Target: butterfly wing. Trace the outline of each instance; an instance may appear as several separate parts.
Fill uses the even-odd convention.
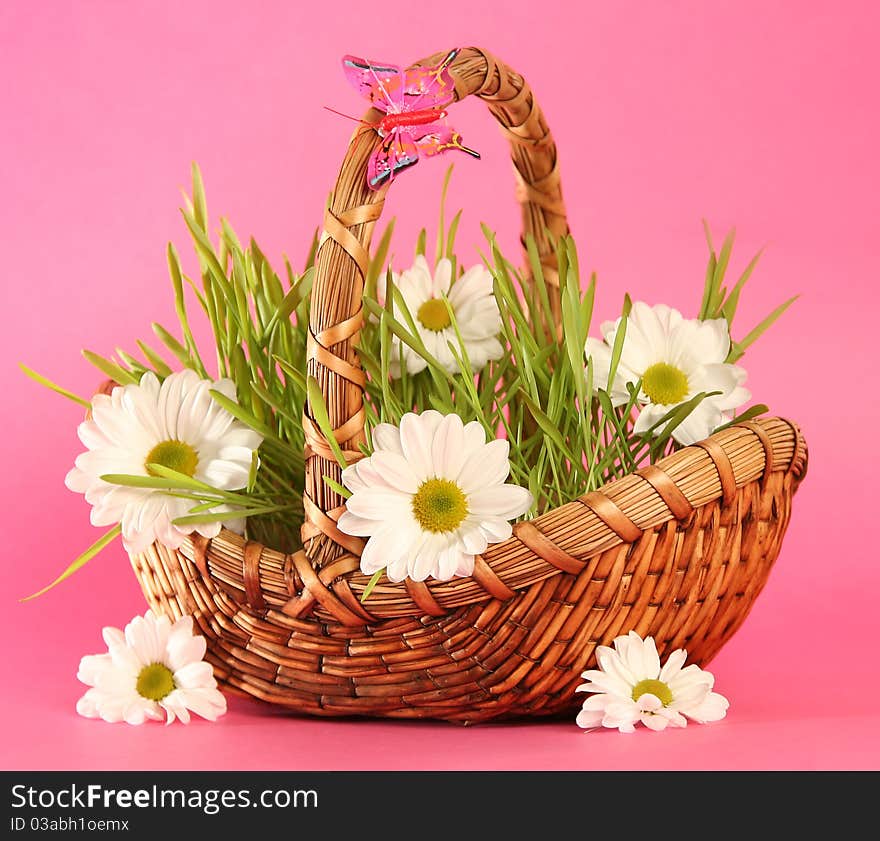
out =
[[[455,92],[454,81],[448,68],[460,50],[455,49],[450,51],[440,64],[434,67],[419,67],[406,70],[403,91],[403,111],[411,111],[430,108],[442,108],[454,101]]]
[[[463,145],[460,134],[448,126],[438,121],[427,125],[415,127],[414,138],[419,153],[427,157],[432,157],[452,149],[456,149],[478,159],[480,155],[477,151]]]
[[[371,189],[378,190],[383,184],[392,182],[398,173],[416,164],[419,158],[419,151],[415,139],[409,130],[397,128],[389,133],[383,141],[382,145],[373,152],[368,163],[368,184]]]
[[[350,55],[343,57],[343,69],[346,77],[355,89],[375,107],[388,115],[430,109],[441,109],[455,100],[455,86],[449,67],[459,51],[455,49],[449,52],[437,66],[413,68],[405,71],[397,65],[375,63]],[[430,124],[394,126],[371,156],[368,163],[368,183],[371,189],[377,190],[394,180],[398,173],[417,164],[420,153],[430,157],[451,149],[457,149],[478,158],[478,153],[462,144],[460,135],[439,121]]]
[[[396,65],[376,63],[347,54],[342,60],[343,69],[346,77],[353,87],[376,108],[386,113],[397,113],[404,110],[404,88],[406,80],[402,68]]]

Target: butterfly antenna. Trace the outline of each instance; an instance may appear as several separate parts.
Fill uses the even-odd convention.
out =
[[[482,158],[479,152],[471,148],[464,146],[461,141],[461,137],[457,133],[453,135],[452,146],[476,159]]]
[[[323,106],[324,110],[326,110],[332,113],[345,118],[359,123],[362,125],[373,127],[372,124],[368,123],[361,119],[344,113],[334,109],[328,106]]]
[[[449,66],[458,54],[460,52],[460,48],[455,48],[449,51],[449,52],[437,68],[438,71],[441,71]]]

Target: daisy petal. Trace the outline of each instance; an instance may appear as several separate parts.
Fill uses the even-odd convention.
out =
[[[108,654],[82,657],[78,678],[93,686],[77,702],[77,712],[83,716],[136,725],[165,719],[168,724],[178,719],[186,724],[190,718],[190,711],[206,711],[212,719],[225,710],[225,702],[217,690],[212,667],[203,660],[206,650],[206,639],[193,634],[193,618],[185,616],[172,623],[167,617],[148,611],[145,615],[136,617],[127,625],[124,633],[114,628],[104,628],[104,637],[108,647]]]
[[[501,484],[507,479],[510,469],[508,458],[509,452],[509,443],[502,439],[496,439],[483,446],[477,455],[473,457],[465,463],[456,481],[464,492],[469,495],[491,486]]]
[[[418,415],[411,413],[405,414],[401,420],[400,429],[400,438],[404,456],[419,479],[424,480],[436,475],[433,471],[432,449],[434,435],[442,419],[442,415],[438,412],[430,410]]]
[[[390,487],[408,494],[415,494],[418,489],[420,481],[407,459],[402,455],[392,452],[377,452],[370,459],[370,466],[383,477],[383,479]]]
[[[507,484],[488,488],[471,494],[468,498],[468,510],[476,517],[487,514],[508,519],[514,519],[526,513],[533,504],[533,498],[530,492],[524,488],[514,485]]]
[[[508,458],[509,446],[506,440],[486,441],[486,432],[476,421],[465,425],[455,413],[445,416],[434,410],[403,415],[399,432],[389,427],[372,436],[375,443],[399,441],[401,453],[381,449],[343,471],[343,481],[353,491],[337,521],[341,532],[369,538],[360,556],[361,571],[371,576],[383,568],[390,581],[438,579],[472,575],[476,555],[486,550],[488,545],[509,538],[512,528],[510,521],[524,513],[533,503],[528,490],[504,483],[510,469]],[[448,506],[458,492],[462,495],[452,508],[432,509],[432,505]]]
[[[346,502],[347,509],[361,518],[384,521],[391,517],[403,517],[411,511],[411,496],[402,492],[389,489],[370,489],[366,488],[353,494]]]
[[[457,478],[464,464],[465,457],[464,444],[464,426],[460,417],[455,414],[449,414],[444,417],[438,426],[434,436],[431,455],[432,462],[439,471],[434,475],[453,480]]]
[[[115,388],[110,395],[96,395],[92,401],[92,419],[80,427],[80,439],[88,450],[78,456],[65,481],[70,488],[85,495],[92,508],[90,518],[94,525],[121,524],[124,547],[132,554],[142,554],[156,539],[170,548],[178,548],[189,531],[196,530],[211,537],[219,531],[220,524],[208,524],[183,531],[170,522],[188,511],[184,502],[154,490],[112,487],[100,478],[107,474],[147,475],[147,462],[157,461],[169,468],[182,471],[219,489],[239,489],[246,485],[254,453],[263,441],[260,435],[236,419],[212,398],[212,388],[235,400],[235,388],[231,381],[201,379],[195,371],[187,369],[168,375],[161,383],[153,372],[144,373],[139,382]]]
[[[729,701],[723,696],[718,693],[710,692],[703,701],[703,702],[694,708],[682,710],[683,713],[699,723],[707,723],[721,720],[726,716],[729,705]]]
[[[380,423],[372,430],[372,440],[375,451],[390,451],[403,455],[403,452],[399,430],[393,425],[386,423]]]
[[[663,716],[647,713],[642,715],[640,719],[643,724],[650,729],[656,731],[661,731],[665,729],[669,723],[669,720]]]
[[[683,649],[677,649],[671,653],[660,671],[658,679],[668,684],[680,671],[687,658],[687,652]]]
[[[577,714],[576,722],[581,728],[588,729],[592,729],[601,726],[604,716],[604,712],[600,710],[595,711],[583,709]]]

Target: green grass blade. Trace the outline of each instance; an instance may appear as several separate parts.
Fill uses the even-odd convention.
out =
[[[296,282],[284,296],[277,308],[266,325],[262,336],[266,336],[275,328],[277,324],[290,318],[310,292],[312,287],[314,276],[314,268],[310,267]]]
[[[763,247],[751,260],[731,291],[721,308],[721,314],[727,321],[730,328],[734,319],[743,287],[750,277],[763,253]]]
[[[715,318],[719,316],[722,303],[724,299],[724,290],[722,286],[729,263],[736,234],[735,227],[726,236],[719,254],[713,275],[712,294],[709,301],[707,318]]]
[[[82,352],[83,357],[112,380],[121,385],[128,384],[136,384],[140,381],[135,375],[113,362],[91,351],[84,349]]]
[[[733,342],[727,362],[731,363],[736,361],[743,356],[747,348],[753,344],[770,326],[778,320],[781,316],[799,296],[794,296],[786,301],[775,309],[752,330],[739,342]]]
[[[751,407],[735,417],[730,421],[718,427],[715,431],[720,431],[740,423],[746,422],[769,412],[769,407],[765,404],[758,404]]]
[[[324,481],[332,490],[343,498],[348,499],[352,494],[352,492],[328,476],[323,476]]]
[[[274,430],[241,405],[220,392],[212,389],[210,393],[214,400],[241,422],[263,435],[264,439],[274,441],[286,449],[290,449],[288,444],[279,438]]]
[[[552,328],[554,324],[549,294],[537,246],[533,236],[530,232],[526,237],[526,247],[531,276],[531,284],[540,304],[541,319],[551,332],[547,339],[552,341]],[[539,318],[537,321],[532,313],[533,328],[537,333],[541,327]],[[561,266],[560,271],[560,276],[564,274],[566,266]]]
[[[713,288],[716,264],[716,258],[713,252],[709,258],[706,269],[703,293],[698,317],[701,321],[709,318],[709,307],[714,292]]]
[[[116,355],[125,366],[128,371],[133,374],[139,379],[145,373],[150,369],[139,360],[122,349],[117,347],[115,350]]]
[[[204,378],[207,378],[207,372],[198,351],[189,323],[187,314],[184,294],[182,274],[178,254],[172,243],[167,245],[166,258],[174,292],[175,309],[183,334],[188,353],[193,363],[192,367]]]
[[[191,367],[191,359],[186,349],[174,336],[158,323],[154,323],[151,325],[155,334],[174,356],[186,367]]]
[[[306,258],[303,265],[306,269],[314,266],[316,256],[319,243],[319,232],[317,228],[313,234],[307,254]],[[287,257],[283,258],[287,263]]]
[[[108,531],[80,555],[52,582],[35,593],[20,600],[24,602],[37,598],[50,590],[68,578],[80,569],[121,534],[121,525],[116,525]]]
[[[572,462],[577,462],[576,458],[571,452],[559,431],[558,427],[542,409],[528,396],[523,394],[521,398],[530,413],[544,433],[567,459]]]
[[[190,213],[182,212],[183,218],[190,232],[197,251],[205,267],[211,274],[215,280],[226,277],[226,273],[219,261],[212,245],[205,231],[199,227],[198,223]]]
[[[292,506],[288,505],[270,505],[244,510],[235,510],[222,512],[189,514],[178,517],[172,520],[173,525],[193,525],[223,522],[243,516],[247,517],[290,510]]]
[[[334,435],[324,397],[317,380],[310,375],[307,379],[307,394],[311,412],[321,432],[324,436],[339,465],[343,469],[347,467],[347,462],[341,448]]]
[[[426,251],[426,241],[427,233],[425,228],[422,228],[419,234],[417,240],[415,253],[417,257],[420,255],[424,256]]]
[[[86,408],[91,408],[91,402],[61,387],[22,363],[19,363],[19,367],[26,376],[43,386]]]
[[[452,261],[454,258],[454,246],[462,214],[462,210],[459,210],[455,215],[450,225],[446,241],[446,247],[445,256]],[[453,275],[453,280],[456,280],[455,275]]]
[[[701,221],[705,237],[710,253],[715,257],[715,250],[714,246],[710,227],[708,222],[704,217]]]
[[[365,280],[364,295],[369,298],[376,299],[378,278],[386,268],[386,262],[395,225],[393,217],[386,227],[370,261],[367,274]]]
[[[613,391],[617,371],[622,353],[627,328],[628,318],[626,314],[623,314],[618,324],[612,349],[609,371],[607,380],[609,393]],[[626,310],[626,305],[623,309]]]
[[[249,494],[253,493],[256,485],[258,469],[259,469],[259,458],[258,451],[254,450],[251,455],[251,463],[249,469],[248,479],[246,487],[246,492]]]
[[[192,189],[193,193],[192,204],[193,209],[192,214],[194,219],[203,231],[207,232],[208,228],[208,214],[206,197],[202,175],[199,167],[197,163],[193,162],[191,169],[192,179]]]
[[[450,164],[447,170],[442,183],[436,243],[435,250],[435,266],[444,255],[443,251],[445,243],[445,208],[448,189],[455,164]]]
[[[276,355],[274,359],[286,376],[288,383],[292,384],[298,392],[305,393],[306,389],[306,378],[300,369],[293,366],[281,357]]]
[[[176,471],[168,471],[169,475],[104,474],[100,476],[101,480],[109,484],[162,491],[169,490],[182,490],[202,493],[206,491],[219,495],[226,493]],[[150,464],[150,468],[158,473],[162,466]]]
[[[384,573],[386,569],[382,568],[373,574],[364,590],[360,600],[363,604],[368,599]]]
[[[152,366],[158,376],[163,379],[172,373],[172,369],[157,352],[143,341],[137,339],[136,343],[147,360]]]

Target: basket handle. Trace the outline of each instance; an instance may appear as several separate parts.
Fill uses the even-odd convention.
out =
[[[362,315],[361,300],[368,266],[371,235],[383,208],[386,187],[374,192],[367,185],[367,163],[380,140],[376,130],[360,127],[353,135],[325,214],[323,231],[316,257],[316,272],[312,293],[307,373],[316,379],[325,401],[334,436],[350,463],[360,458],[359,444],[364,440],[363,374],[355,350]],[[523,77],[481,48],[460,49],[450,66],[457,101],[474,94],[485,101],[510,143],[516,181],[516,197],[522,208],[523,243],[528,232],[534,237],[546,280],[558,292],[550,297],[554,315],[559,322],[558,274],[556,270],[555,240],[569,230],[562,198],[556,147],[541,110]],[[345,552],[359,555],[363,541],[340,533],[336,524],[344,500],[324,482],[325,475],[339,483],[341,470],[314,420],[313,407],[308,403],[303,418],[306,442],[303,543],[314,566],[321,566]],[[439,53],[416,62],[416,66],[437,66],[447,54]],[[382,115],[372,108],[363,119],[372,123]]]

